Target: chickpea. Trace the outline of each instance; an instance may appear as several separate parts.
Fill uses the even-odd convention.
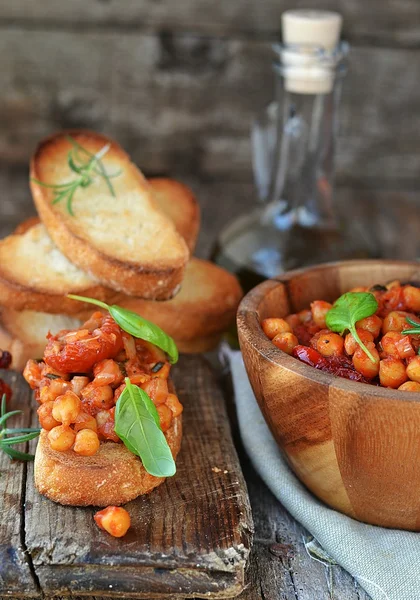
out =
[[[80,397],[81,393],[81,392],[89,383],[89,378],[86,376],[74,376],[72,380],[71,381],[72,391]]]
[[[387,387],[396,389],[404,383],[407,379],[406,369],[404,363],[400,359],[390,356],[380,361],[379,376],[381,385]]]
[[[38,401],[41,404],[47,403],[55,400],[56,396],[51,393],[50,388],[47,384],[39,389]]]
[[[359,344],[351,333],[348,333],[345,338],[344,344],[344,348],[346,352],[349,356],[353,355],[358,348],[359,348]],[[369,343],[373,343],[374,339],[372,333],[366,330],[360,329],[356,329],[357,332],[361,340],[365,345]]]
[[[315,301],[311,303],[311,308],[312,318],[316,325],[321,328],[326,328],[326,322],[325,320],[327,312],[332,308],[331,304],[327,302],[319,300],[320,301]]]
[[[350,292],[355,293],[366,292],[368,291],[368,287],[363,286],[359,286],[351,289]]]
[[[413,381],[418,382],[420,383],[420,356],[414,356],[410,361],[406,368],[406,372],[409,379]]]
[[[412,327],[406,322],[406,317],[409,316],[407,312],[401,311],[392,311],[384,318],[382,326],[382,333],[385,334],[390,331],[395,331],[400,332],[410,327]]]
[[[420,383],[418,382],[412,381],[408,381],[404,383],[398,388],[398,390],[410,392],[420,392]]]
[[[73,430],[69,427],[65,425],[60,425],[50,430],[48,434],[48,438],[52,449],[57,451],[62,452],[69,450],[72,446],[75,440],[75,434]]]
[[[108,409],[112,408],[115,404],[114,395],[114,391],[110,385],[107,385],[96,388],[89,396],[89,400],[91,400],[96,407],[102,409]]]
[[[77,432],[74,445],[74,451],[82,456],[91,456],[97,453],[98,449],[99,451],[100,444],[98,436],[96,432],[89,429],[83,429]]]
[[[420,289],[413,286],[408,285],[403,287],[403,296],[406,307],[408,310],[416,313],[420,313]]]
[[[356,328],[359,329],[368,331],[372,334],[374,338],[378,337],[381,331],[382,325],[382,319],[375,314],[360,320],[356,324]]]
[[[411,343],[409,336],[395,331],[390,331],[384,335],[381,340],[381,345],[385,354],[396,358],[405,359],[415,356],[415,352]]]
[[[176,395],[171,393],[167,397],[165,403],[167,407],[171,410],[174,418],[180,415],[183,411],[183,407],[178,398]]]
[[[160,425],[163,432],[167,431],[170,427],[172,422],[173,415],[171,409],[165,404],[161,404],[156,407],[159,415],[160,421]]]
[[[159,405],[165,403],[168,393],[168,388],[167,381],[162,379],[157,378],[153,378],[140,386],[149,396],[151,398],[155,405]]]
[[[285,320],[289,325],[291,329],[292,330],[301,324],[298,314],[291,314],[286,317],[285,316]]]
[[[65,394],[67,391],[71,391],[72,389],[71,383],[60,378],[56,379],[52,379],[49,386],[49,390],[51,395],[51,399],[55,399],[60,396]]]
[[[379,355],[373,343],[367,343],[367,347],[373,356],[376,362],[372,362],[371,360],[363,350],[361,347],[357,348],[353,355],[353,364],[356,370],[360,373],[367,379],[372,379],[378,375],[379,371]]]
[[[401,284],[399,280],[392,280],[385,286],[387,289],[388,290],[395,288],[397,288],[401,286]]]
[[[99,528],[104,530],[114,537],[123,537],[127,532],[131,524],[129,513],[122,507],[110,506],[98,512],[94,515],[94,519]]]
[[[268,318],[262,321],[262,328],[264,332],[271,341],[274,338],[279,334],[287,332],[291,332],[291,328],[289,324],[285,320],[281,318]]]
[[[344,348],[344,341],[342,337],[336,333],[323,333],[318,337],[316,349],[325,357],[342,355]]]
[[[58,397],[65,394],[64,393],[72,388],[68,382],[61,379],[53,380],[44,379],[40,384],[38,400],[41,404],[54,400]]]
[[[78,396],[69,390],[63,395],[58,397],[54,402],[54,406],[52,410],[52,417],[64,425],[69,425],[75,422],[81,410],[81,402]]]
[[[87,429],[91,430],[95,432],[97,431],[97,422],[95,418],[91,415],[87,413],[82,411],[78,415],[73,427],[74,431],[77,432],[81,430]]]
[[[275,337],[272,341],[274,345],[287,354],[291,355],[294,348],[299,343],[297,338],[294,334],[289,332],[284,332],[286,333],[281,333],[275,336]]]
[[[52,410],[54,405],[54,401],[44,402],[38,409],[37,412],[41,427],[46,430],[49,431],[55,427],[61,424],[53,418],[52,414]]]

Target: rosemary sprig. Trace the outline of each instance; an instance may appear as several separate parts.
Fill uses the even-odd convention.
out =
[[[39,435],[41,429],[25,428],[7,428],[6,423],[9,418],[22,412],[21,410],[17,410],[6,412],[6,394],[3,394],[1,402],[0,415],[0,449],[12,459],[27,461],[34,460],[34,455],[17,450],[11,447],[15,444],[22,443],[32,440]]]
[[[420,335],[420,323],[416,321],[415,321],[409,317],[406,317],[406,322],[411,325],[413,326],[413,328],[404,330],[400,333],[405,334]]]
[[[41,181],[35,178],[31,178],[32,181],[40,186],[54,190],[53,205],[65,200],[67,210],[70,215],[74,217],[73,206],[73,199],[76,192],[79,188],[85,188],[92,184],[95,180],[95,175],[104,179],[112,196],[116,197],[115,191],[110,179],[118,176],[123,172],[120,170],[111,174],[107,172],[101,160],[110,149],[110,144],[107,144],[94,155],[90,152],[70,136],[65,137],[71,144],[73,148],[69,152],[67,158],[68,165],[71,171],[78,176],[74,179],[62,184],[49,184]]]

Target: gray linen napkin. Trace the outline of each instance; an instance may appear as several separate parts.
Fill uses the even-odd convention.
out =
[[[360,523],[329,508],[313,496],[299,481],[288,467],[262,416],[248,379],[240,352],[229,351],[229,357],[233,380],[240,432],[246,450],[256,470],[273,493],[287,509],[316,539],[329,556],[350,573],[371,596],[373,600],[420,600],[420,534],[387,529]]]

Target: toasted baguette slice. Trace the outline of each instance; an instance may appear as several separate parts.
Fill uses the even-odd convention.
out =
[[[147,181],[153,189],[155,199],[159,206],[160,210],[172,220],[178,233],[184,238],[191,252],[194,252],[200,225],[200,210],[199,205],[191,189],[184,184],[176,180],[168,178],[151,178]],[[15,229],[14,234],[17,235],[23,234],[31,227],[41,222],[38,216],[28,218]]]
[[[159,478],[147,473],[140,459],[129,451],[124,445],[113,442],[101,443],[99,451],[94,456],[83,457],[72,451],[60,452],[51,450],[46,431],[42,429],[36,451],[34,469],[35,485],[39,492],[54,501],[65,505],[80,506],[97,506],[120,505],[130,501],[141,495],[148,493],[163,482],[165,478]],[[177,416],[165,436],[175,460],[180,449],[182,434],[182,416]]]
[[[113,290],[105,287],[70,262],[58,249],[49,236],[43,224],[31,220],[20,225],[19,232],[9,236],[0,241],[0,305],[20,310],[40,310],[44,312],[72,314],[80,310],[80,303],[66,298],[66,294],[71,293],[99,299],[106,302],[112,302],[118,293]]]
[[[148,181],[154,191],[156,200],[161,210],[173,221],[178,232],[185,240],[191,253],[194,251],[200,225],[200,216],[199,205],[192,192],[187,186],[175,180],[167,178],[150,178]]]
[[[32,217],[19,225],[13,234],[0,241],[0,304],[16,310],[32,310],[61,314],[72,314],[80,311],[80,304],[65,297],[69,293],[95,298],[112,304],[117,292],[98,283],[86,273],[75,266],[60,252],[37,217]],[[173,221],[177,230],[185,239],[192,250],[196,241],[199,222],[199,211],[197,202],[190,189],[175,180],[155,178],[149,181],[156,194],[156,198],[161,208]],[[84,305],[88,310],[91,305]],[[27,267],[30,259],[30,268]]]
[[[53,241],[69,260],[107,286],[125,293],[149,299],[169,299],[178,291],[190,253],[185,240],[180,236],[171,220],[161,212],[150,185],[120,146],[105,136],[89,131],[74,130],[65,133],[60,132],[42,141],[31,160],[31,189],[37,210]],[[93,182],[75,192],[72,203],[74,216],[70,214],[66,200],[54,204],[55,193],[53,189],[35,183],[34,179],[49,185],[61,185],[76,179],[76,174],[69,168],[68,155],[73,148],[68,135],[89,153],[96,154],[109,145],[109,149],[100,161],[108,174],[123,172],[111,180],[116,195],[112,195],[104,178],[96,174]]]
[[[117,304],[135,312],[158,325],[175,340],[181,351],[204,351],[201,341],[205,341],[204,349],[207,350],[216,345],[220,336],[234,321],[238,305],[243,295],[242,290],[237,279],[226,271],[210,262],[193,257],[187,266],[182,288],[178,295],[171,300],[164,302],[153,302],[127,296],[122,296],[115,300]]]
[[[0,349],[9,351],[12,355],[12,368],[19,371],[23,369],[30,358],[39,357],[43,356],[45,348],[47,342],[46,337],[49,331],[59,331],[63,329],[73,329],[82,325],[80,320],[63,315],[53,315],[30,311],[24,311],[20,312],[7,309],[3,309],[0,314]]]

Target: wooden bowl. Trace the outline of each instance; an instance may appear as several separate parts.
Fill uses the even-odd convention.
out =
[[[387,283],[394,279],[420,282],[420,264],[413,262],[367,260],[333,263],[292,272],[260,284],[246,295],[239,307],[237,320],[240,344],[249,378],[266,422],[296,475],[314,495],[336,510],[363,522],[388,527],[420,531],[420,393],[408,393],[347,380],[317,370],[282,352],[265,336],[260,325],[261,320],[268,317],[280,317],[309,307],[310,302],[317,299],[332,301],[353,287]]]

